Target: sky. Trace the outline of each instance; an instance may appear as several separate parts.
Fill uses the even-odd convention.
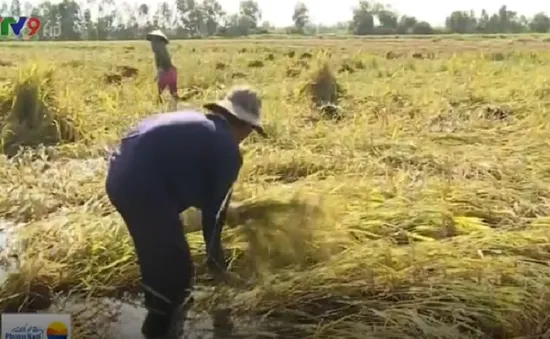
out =
[[[443,25],[446,16],[455,10],[473,10],[479,13],[484,8],[491,12],[497,12],[504,0],[462,0],[458,1],[434,0],[386,0],[379,3],[390,5],[396,12],[414,16],[433,25]],[[351,16],[352,8],[357,4],[359,0],[303,0],[310,12],[310,18],[313,23],[331,24],[349,20]],[[262,10],[263,18],[276,26],[287,26],[293,24],[291,19],[296,0],[257,0]],[[530,16],[542,11],[550,14],[550,1],[544,0],[509,0],[505,3],[509,9]],[[239,0],[218,0],[223,7],[229,12],[238,12]]]
[[[479,13],[484,8],[490,12],[497,11],[503,3],[502,0],[462,0],[458,1],[434,0],[388,0],[379,2],[390,6],[399,13],[415,16],[419,20],[426,21],[433,25],[444,25],[445,17],[455,10],[473,10]],[[304,2],[309,9],[311,21],[315,23],[332,24],[338,22],[350,20],[352,9],[358,2],[357,0],[305,0]],[[257,0],[263,12],[264,19],[279,27],[292,24],[292,14],[296,0]],[[550,1],[544,0],[508,0],[506,4],[510,10],[516,11],[529,16],[541,11],[547,11],[550,15]],[[219,0],[223,7],[231,11],[237,11],[239,4],[239,0]]]
[[[490,13],[497,12],[501,5],[506,4],[509,9],[529,17],[539,12],[550,14],[550,0],[508,0],[503,4],[503,0],[461,0],[457,2],[442,0],[381,0],[380,3],[391,6],[393,10],[401,14],[411,15],[422,21],[426,21],[435,26],[443,26],[446,17],[454,10],[474,10],[478,15],[484,8]],[[339,22],[351,20],[352,8],[357,4],[359,0],[303,0],[310,12],[309,16],[312,23],[329,25]],[[288,26],[292,24],[292,14],[297,0],[256,0],[262,11],[263,19],[278,27]],[[237,13],[240,0],[218,0],[224,9],[229,13]],[[127,0],[128,2],[137,4],[146,3],[154,7],[163,0]],[[31,3],[42,2],[38,0],[30,0]]]

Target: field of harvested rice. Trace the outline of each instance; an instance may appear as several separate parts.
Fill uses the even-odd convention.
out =
[[[455,39],[305,40],[177,41],[168,45],[179,72],[179,91],[189,107],[218,98],[233,84],[248,83],[261,90],[268,140],[253,137],[243,145],[244,163],[224,237],[232,272],[243,279],[233,286],[217,286],[195,302],[196,311],[211,312],[218,304],[230,305],[234,318],[260,317],[273,326],[268,330],[285,338],[446,338],[550,338],[550,79],[550,42],[542,38],[503,37],[484,40]],[[119,216],[115,214],[104,193],[107,149],[115,145],[119,135],[139,119],[168,108],[156,103],[153,56],[146,42],[18,43],[0,51],[0,146],[0,219],[13,224],[10,246],[2,252],[4,261],[15,260],[17,265],[0,289],[0,307],[5,310],[46,309],[59,293],[98,298],[136,291],[139,274],[130,240]],[[201,233],[188,233],[202,286],[211,285],[203,267],[204,251]],[[93,337],[85,322],[76,314],[77,338]]]

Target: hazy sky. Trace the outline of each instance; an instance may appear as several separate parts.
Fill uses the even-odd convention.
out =
[[[443,25],[446,16],[454,10],[474,10],[477,14],[484,8],[491,12],[496,12],[503,3],[503,0],[462,0],[458,1],[434,0],[387,0],[378,2],[390,5],[396,12],[414,16],[421,20],[427,21],[433,25]],[[310,11],[311,22],[329,24],[350,20],[352,8],[357,4],[359,0],[303,0]],[[286,26],[292,23],[291,19],[296,0],[257,0],[262,10],[264,20],[268,21],[277,26]],[[531,16],[540,11],[550,14],[550,0],[507,0],[505,3],[509,9],[525,15]],[[240,0],[218,0],[227,12],[237,12]],[[162,0],[126,0],[131,3],[146,3],[154,6]],[[39,0],[29,0],[33,3],[40,2]]]
[[[454,10],[473,10],[479,12],[484,8],[491,12],[496,11],[503,4],[502,0],[462,0],[458,1],[434,0],[386,0],[379,3],[388,4],[397,12],[414,16],[421,20],[427,21],[434,25],[442,25],[447,15]],[[328,24],[351,19],[351,9],[359,2],[355,0],[304,0],[305,4],[309,9],[312,22]],[[265,19],[278,26],[291,24],[291,18],[296,0],[258,0]],[[509,9],[528,15],[532,15],[540,11],[550,12],[550,0],[508,0],[506,3]],[[237,11],[239,0],[218,0],[229,11]]]

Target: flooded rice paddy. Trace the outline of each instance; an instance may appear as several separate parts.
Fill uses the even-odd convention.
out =
[[[79,320],[84,323],[87,338],[106,338],[129,339],[141,338],[140,328],[146,313],[140,296],[128,296],[123,299],[106,298],[89,300],[84,300],[69,296],[59,296],[54,298],[50,307],[44,310],[36,311],[40,313],[70,313],[73,317],[78,316]],[[186,316],[183,328],[183,334],[180,339],[191,339],[266,338],[276,338],[274,334],[260,331],[256,322],[249,321],[243,322],[228,318],[230,310],[222,309],[217,313],[211,315],[194,313],[191,309]],[[0,221],[0,251],[2,258],[2,264],[0,268],[0,283],[4,282],[10,272],[17,270],[17,262],[9,252],[14,247],[9,243],[10,235],[17,231],[18,226],[6,221]],[[195,293],[196,297],[204,296],[206,292],[199,285]]]

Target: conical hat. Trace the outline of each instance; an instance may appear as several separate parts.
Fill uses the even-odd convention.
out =
[[[260,117],[262,103],[256,91],[247,86],[239,86],[231,89],[231,91],[227,94],[225,98],[219,101],[203,105],[204,108],[215,111],[217,107],[220,108],[231,114],[240,120],[248,124],[262,136],[267,137],[265,130],[263,129]]]
[[[147,40],[151,40],[153,36],[154,37],[159,37],[163,39],[166,43],[169,43],[169,40],[164,33],[160,30],[155,30],[147,34]]]

